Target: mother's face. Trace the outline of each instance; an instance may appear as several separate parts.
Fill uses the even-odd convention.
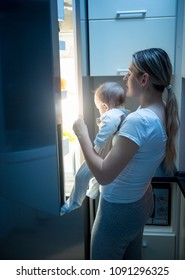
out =
[[[126,86],[127,90],[126,95],[129,97],[139,97],[142,91],[142,85],[140,77],[139,78],[136,72],[136,71],[132,65],[131,63],[131,65],[128,72],[123,78],[123,80]]]

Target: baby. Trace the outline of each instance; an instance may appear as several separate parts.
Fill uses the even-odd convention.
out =
[[[125,96],[123,88],[119,84],[115,82],[106,82],[98,87],[95,92],[94,99],[95,104],[101,116],[97,119],[97,123],[99,127],[99,130],[95,138],[94,143],[94,148],[97,153],[101,155],[102,158],[104,158],[112,147],[112,140],[115,135],[118,131],[124,118],[131,112],[124,107],[125,101]],[[98,183],[89,169],[85,161],[79,169],[75,177],[75,183],[71,193],[65,204],[61,207],[61,215],[62,215],[80,207],[86,196],[95,199],[98,194],[99,187]]]

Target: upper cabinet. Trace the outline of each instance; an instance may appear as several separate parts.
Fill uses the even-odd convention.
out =
[[[159,47],[165,49],[169,55],[173,66],[174,64],[175,42],[176,16],[176,0],[131,0],[127,1],[119,0],[115,1],[109,0],[88,0],[89,32],[89,44],[90,66],[90,76],[108,76],[123,75],[128,70],[133,52],[143,49],[153,47]]]

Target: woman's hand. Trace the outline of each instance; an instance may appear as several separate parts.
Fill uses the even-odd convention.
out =
[[[74,123],[73,126],[73,130],[77,137],[80,138],[86,135],[88,135],[88,130],[86,125],[82,117],[78,118]]]

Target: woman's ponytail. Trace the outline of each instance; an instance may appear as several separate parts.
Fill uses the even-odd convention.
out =
[[[178,110],[177,101],[174,93],[171,87],[171,85],[168,85],[166,88],[168,92],[167,96],[166,105],[166,120],[167,136],[168,136],[166,152],[165,161],[165,165],[167,170],[170,171],[172,170],[176,156],[175,140],[179,126],[180,120],[179,122]]]

